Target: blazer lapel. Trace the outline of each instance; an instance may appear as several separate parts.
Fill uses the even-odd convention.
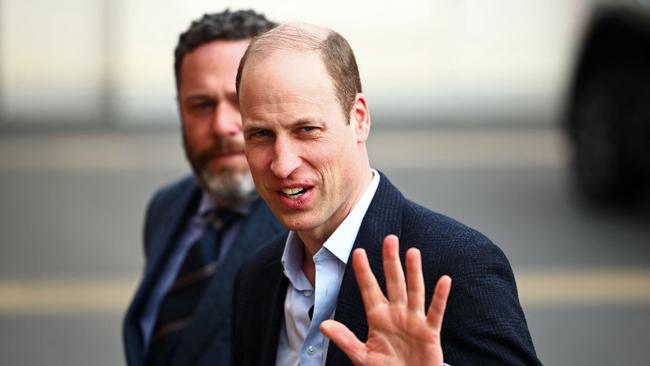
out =
[[[284,314],[284,303],[286,296],[288,285],[288,280],[282,271],[282,267],[279,260],[269,270],[268,297],[271,301],[268,307],[269,315],[267,324],[260,324],[260,329],[266,330],[266,334],[259,338],[265,340],[260,359],[261,365],[274,366],[276,361],[280,330]],[[260,304],[265,308],[264,304]]]
[[[179,365],[197,364],[205,352],[210,352],[213,360],[227,359],[230,352],[230,347],[232,303],[232,295],[235,277],[242,263],[264,243],[268,242],[283,230],[279,223],[275,220],[269,209],[259,198],[253,205],[251,212],[246,219],[236,240],[221,263],[197,305],[191,324],[178,347],[172,365]]]
[[[404,198],[401,194],[381,172],[380,182],[377,190],[363,220],[352,250],[362,248],[366,250],[371,268],[380,286],[385,294],[385,280],[382,261],[382,243],[385,236],[389,234],[401,235],[401,221]],[[367,340],[368,327],[360,292],[349,260],[346,267],[338,297],[334,319],[344,324],[363,342]],[[352,365],[348,358],[334,343],[330,341],[326,365]]]
[[[280,258],[282,254],[287,235],[284,234],[265,247],[255,260],[255,268],[248,268],[255,273],[241,271],[239,278],[246,287],[237,294],[236,304],[238,308],[234,309],[233,326],[234,342],[232,347],[233,355],[233,364],[262,366],[267,365],[271,366],[275,365],[280,330],[284,313],[284,305],[288,284],[288,280],[284,274]],[[251,280],[254,280],[254,288],[249,288]]]
[[[147,265],[144,271],[143,279],[130,306],[125,319],[124,332],[125,341],[127,345],[127,359],[130,365],[141,365],[144,361],[144,356],[143,342],[139,320],[143,308],[162,272],[169,256],[173,250],[173,244],[182,230],[188,216],[192,215],[198,203],[200,192],[199,187],[192,183],[192,187],[182,192],[180,198],[174,201],[167,211],[164,219],[156,224],[159,229],[151,239],[151,257],[147,259]]]

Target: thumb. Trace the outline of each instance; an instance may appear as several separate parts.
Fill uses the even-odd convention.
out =
[[[326,320],[320,324],[320,331],[341,349],[355,365],[364,365],[366,357],[366,345],[360,341],[358,339],[347,327],[338,321],[330,320]]]

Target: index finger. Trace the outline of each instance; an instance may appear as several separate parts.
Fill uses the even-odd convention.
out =
[[[365,311],[367,313],[374,307],[381,304],[386,304],[387,301],[382,292],[373,273],[372,273],[365,250],[361,249],[357,249],[353,251],[352,265],[364,304]]]

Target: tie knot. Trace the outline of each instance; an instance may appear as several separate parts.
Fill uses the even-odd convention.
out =
[[[216,209],[206,214],[206,221],[210,223],[217,230],[225,230],[237,221],[237,220],[243,216],[239,213],[232,210],[226,209]]]

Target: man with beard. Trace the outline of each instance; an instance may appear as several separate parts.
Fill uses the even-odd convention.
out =
[[[180,36],[175,53],[175,76],[185,152],[194,174],[164,187],[155,194],[148,207],[145,220],[144,237],[145,268],[142,280],[124,321],[124,338],[126,358],[129,365],[228,365],[230,353],[230,322],[232,290],[235,275],[242,261],[259,246],[283,231],[266,206],[257,196],[243,151],[244,142],[235,85],[237,66],[252,37],[275,26],[263,16],[252,11],[226,12],[206,15],[191,24],[190,28]]]

